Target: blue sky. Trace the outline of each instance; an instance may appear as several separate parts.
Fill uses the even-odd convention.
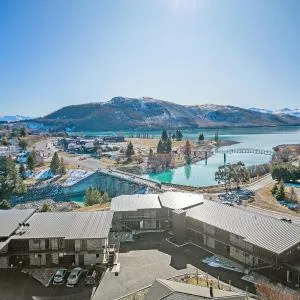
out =
[[[300,41],[299,37],[300,19],[300,2],[296,0],[279,1],[275,0],[125,0],[49,1],[1,0],[0,6],[0,114],[20,114],[32,116],[41,116],[67,105],[98,101],[105,101],[115,96],[141,97],[147,96],[184,104],[201,104],[205,103],[230,104],[245,107],[255,106],[275,108],[299,106],[300,90]]]

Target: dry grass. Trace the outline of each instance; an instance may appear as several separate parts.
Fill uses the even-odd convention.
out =
[[[109,210],[110,208],[110,203],[107,203],[103,204],[97,204],[90,206],[86,206],[73,210],[76,211],[86,212],[93,211],[100,211]]]
[[[255,201],[250,204],[253,206],[259,207],[261,208],[271,210],[277,212],[288,214],[296,216],[299,216],[299,213],[296,212],[291,210],[286,207],[281,205],[275,198],[271,193],[271,189],[273,185],[274,184],[270,184],[256,192],[255,197]],[[289,187],[285,190],[289,191]],[[299,189],[294,189],[298,190],[299,193]],[[299,198],[298,201],[300,200]]]
[[[127,138],[127,140],[132,142],[133,146],[137,148],[147,148],[149,151],[151,147],[155,152],[159,141],[159,139],[158,138],[152,139],[132,138]],[[184,146],[187,140],[177,141],[172,140],[172,144],[173,148],[179,148]],[[192,148],[196,146],[194,141],[190,141]]]

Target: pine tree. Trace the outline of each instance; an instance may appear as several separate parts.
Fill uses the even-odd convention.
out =
[[[25,127],[22,127],[20,130],[20,135],[21,137],[25,137],[26,135],[26,131]]]
[[[216,142],[220,140],[219,139],[218,132],[216,132],[214,138],[214,139]]]
[[[165,130],[162,132],[161,139],[164,143],[165,142],[168,140],[168,135],[166,130]]]
[[[271,191],[271,192],[273,196],[276,195],[276,194],[278,190],[278,185],[275,183],[272,188]]]
[[[89,187],[87,190],[84,198],[84,202],[85,206],[89,206],[102,203],[102,197],[101,193],[97,188]]]
[[[110,198],[106,192],[104,192],[102,196],[102,203],[106,203],[110,202]]]
[[[204,139],[204,134],[202,133],[200,134],[198,139],[200,140],[198,141],[203,141]]]
[[[19,142],[19,146],[22,150],[26,150],[27,146],[27,142],[24,140],[20,140]]]
[[[284,200],[286,196],[284,182],[281,180],[279,184],[279,186],[278,190],[275,195],[276,199],[279,200]]]
[[[57,174],[59,172],[60,168],[60,161],[58,155],[58,154],[59,153],[55,152],[52,158],[50,165],[50,169],[53,174]]]
[[[36,156],[36,152],[33,150],[29,155],[27,159],[27,168],[32,171],[35,169],[37,163]]]
[[[131,159],[131,156],[134,155],[134,151],[133,146],[131,141],[130,141],[127,146],[126,152],[125,154],[128,159]]]
[[[181,141],[183,138],[182,132],[180,130],[176,130],[176,139],[177,141]]]
[[[26,170],[24,165],[22,164],[21,164],[19,169],[19,173],[21,177],[23,180],[26,179]]]
[[[172,143],[171,139],[168,138],[165,144],[165,153],[171,153],[172,149]]]
[[[163,147],[163,143],[162,140],[159,140],[157,148],[157,153],[163,153],[164,151]]]

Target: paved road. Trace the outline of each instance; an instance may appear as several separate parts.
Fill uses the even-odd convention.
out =
[[[270,184],[276,182],[272,179],[271,174],[267,174],[262,178],[250,184],[245,187],[247,189],[249,189],[255,192],[256,191]]]

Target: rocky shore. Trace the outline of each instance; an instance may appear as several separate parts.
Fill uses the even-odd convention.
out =
[[[33,201],[15,205],[14,208],[17,209],[35,209],[38,211],[42,210],[43,205],[47,204],[49,208],[50,211],[54,212],[71,211],[77,209],[79,209],[81,206],[72,201],[68,202],[64,201],[62,202],[58,202],[51,199],[44,199],[46,200]]]

